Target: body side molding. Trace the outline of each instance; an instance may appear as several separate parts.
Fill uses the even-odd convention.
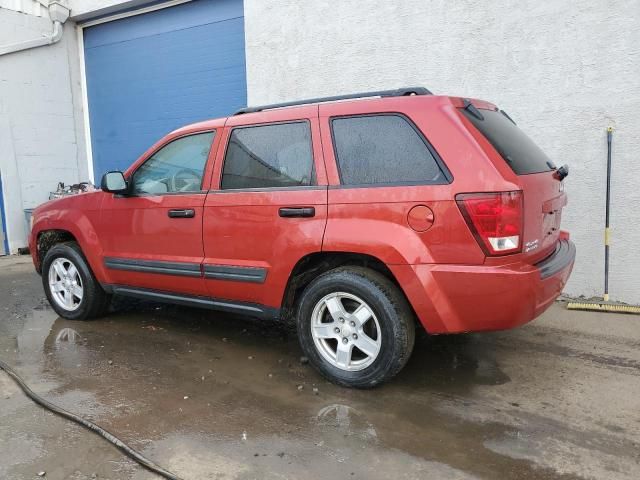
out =
[[[183,262],[173,262],[155,261],[123,258],[107,257],[104,260],[105,267],[110,269],[117,270],[133,271],[145,273],[165,274],[170,275],[200,277],[201,275],[200,264]]]
[[[226,280],[253,283],[264,283],[266,279],[267,269],[259,267],[243,267],[224,265],[208,265],[204,264],[204,277],[208,279]]]

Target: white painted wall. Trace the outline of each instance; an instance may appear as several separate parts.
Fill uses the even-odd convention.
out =
[[[606,144],[605,127],[615,125],[612,214],[613,236],[610,287],[612,298],[640,303],[640,105],[640,4],[639,0],[542,2],[536,0],[484,1],[407,0],[393,1],[355,0],[302,2],[297,0],[245,0],[248,90],[250,105],[300,98],[402,86],[424,85],[437,93],[484,98],[500,105],[558,164],[569,163],[571,171],[566,187],[570,202],[564,216],[563,227],[570,230],[579,252],[573,275],[566,290],[570,294],[601,295],[603,279],[603,240]]]
[[[2,175],[9,242],[11,253],[26,245],[26,229],[23,210],[34,207],[48,199],[49,192],[56,189],[57,182],[74,183],[87,178],[87,164],[85,154],[79,86],[80,81],[76,34],[74,24],[68,22],[65,26],[63,38],[59,43],[26,51],[0,56],[0,169]],[[0,8],[0,44],[8,44],[39,37],[51,32],[52,26],[47,16],[39,17]]]
[[[563,220],[578,247],[578,259],[567,292],[574,295],[599,295],[602,289],[605,162],[605,128],[611,124],[615,130],[612,214],[613,238],[610,288],[613,299],[640,303],[640,215],[634,207],[640,204],[640,0],[543,2],[531,0],[503,0],[492,2],[426,0],[340,0],[244,0],[245,10],[249,103],[254,104],[347,92],[422,84],[437,93],[477,97],[490,100],[502,106],[559,164],[568,162],[572,170],[566,186],[571,200]],[[52,176],[68,182],[87,179],[76,37],[69,23],[61,44],[0,59],[0,166],[5,176],[5,192],[15,209],[27,208],[41,201],[50,188]],[[86,19],[143,4],[145,0],[70,0],[72,19]],[[11,16],[0,9],[0,41],[49,30],[46,20]],[[17,216],[11,220],[10,232],[19,230]],[[43,165],[56,170],[54,175],[44,173]],[[61,97],[52,99],[53,90],[64,92]]]
[[[48,10],[46,6],[49,2],[46,0],[0,0],[0,8],[4,8],[37,16],[48,16]]]

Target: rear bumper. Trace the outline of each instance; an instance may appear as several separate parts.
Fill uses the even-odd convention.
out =
[[[561,272],[574,263],[576,252],[575,244],[567,239],[561,239],[558,243],[554,252],[548,257],[534,265],[540,272],[540,276],[542,280],[555,276],[557,273]]]
[[[404,289],[419,319],[429,333],[454,333],[509,329],[531,321],[545,311],[561,293],[572,271],[576,252],[575,246],[569,239],[561,239],[552,255],[535,265],[517,263],[501,266],[437,265],[400,265],[389,266]]]

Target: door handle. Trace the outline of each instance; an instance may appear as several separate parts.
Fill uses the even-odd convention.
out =
[[[305,217],[303,218],[310,217],[315,217],[315,207],[284,207],[279,209],[279,216],[284,218]]]
[[[168,216],[171,218],[191,218],[195,217],[195,210],[193,209],[174,209],[168,211]]]

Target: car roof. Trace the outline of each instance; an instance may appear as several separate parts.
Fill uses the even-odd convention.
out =
[[[248,124],[255,115],[260,115],[264,118],[268,112],[285,110],[289,112],[303,111],[319,105],[333,104],[337,103],[349,105],[358,102],[378,102],[385,103],[399,97],[410,98],[428,98],[441,100],[445,98],[449,100],[457,107],[461,107],[467,102],[473,103],[476,107],[493,109],[497,108],[491,103],[476,99],[435,95],[422,87],[407,87],[402,89],[368,92],[328,97],[323,97],[244,108],[237,111],[234,115],[207,120],[190,124],[173,131],[170,135],[182,135],[202,131],[211,130],[224,127],[231,118],[239,119],[232,124],[242,123],[239,118],[246,118]]]
[[[294,109],[304,107],[314,106],[323,103],[352,100],[357,101],[374,98],[378,100],[384,100],[385,98],[415,96],[420,96],[433,95],[430,91],[424,87],[403,87],[397,89],[372,91],[346,94],[326,97],[319,97],[301,100],[290,101],[279,103],[275,103],[259,106],[245,107],[235,112],[233,116],[244,115],[277,109],[288,108]],[[230,117],[221,118],[203,121],[185,126],[171,133],[173,134],[182,134],[191,132],[217,128],[223,126]]]

